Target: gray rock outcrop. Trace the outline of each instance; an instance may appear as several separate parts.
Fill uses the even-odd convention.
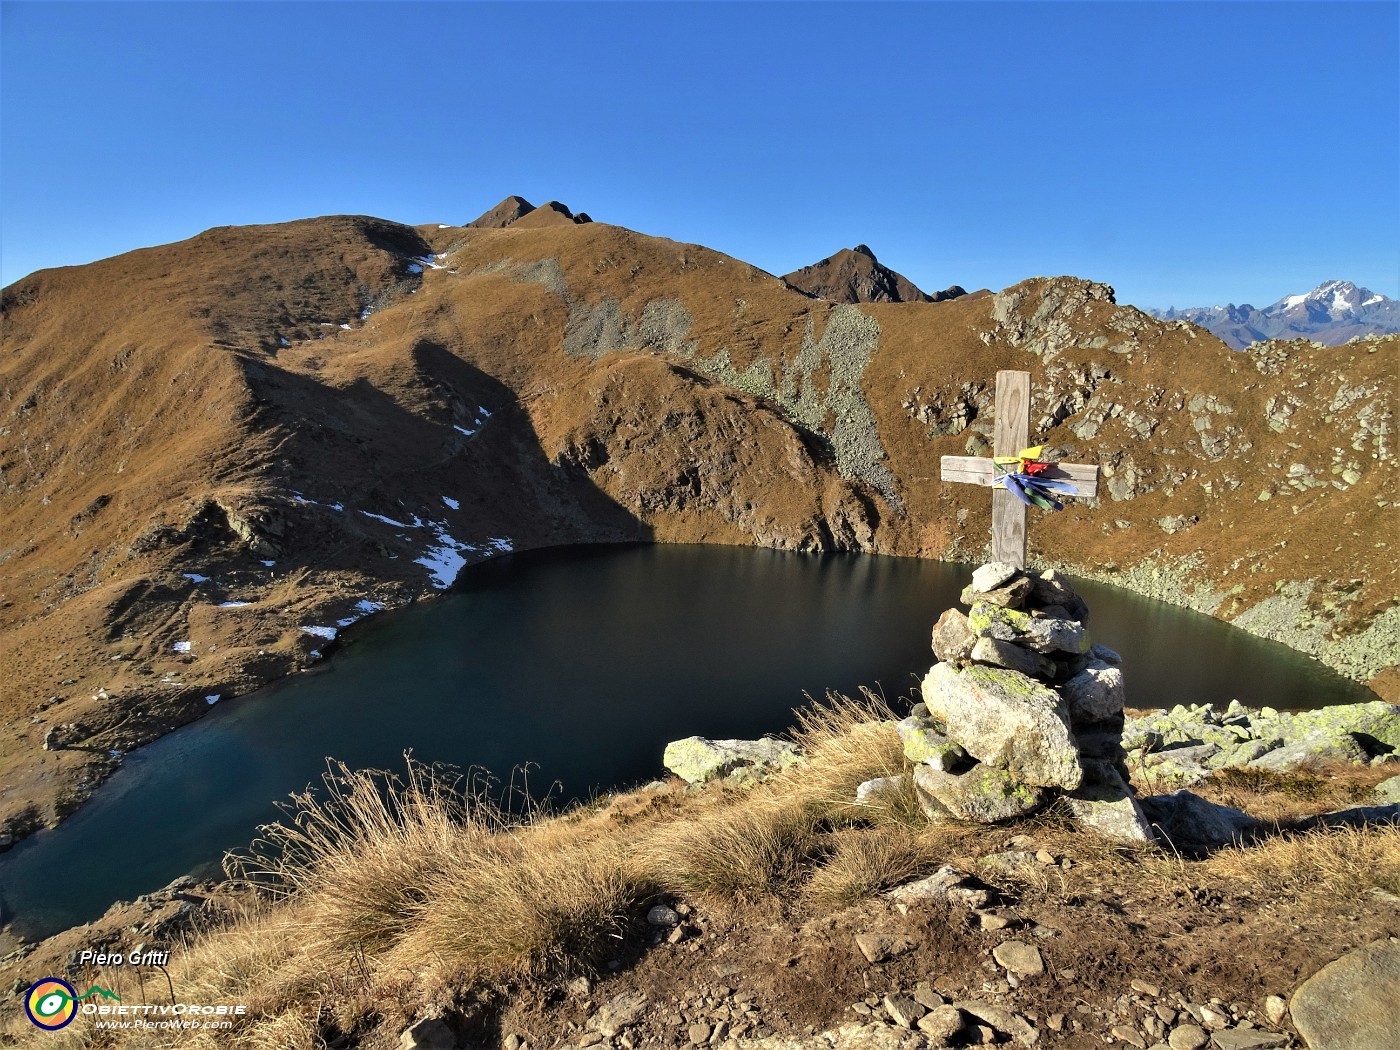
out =
[[[1393,1050],[1400,1028],[1400,941],[1390,937],[1361,947],[1325,966],[1300,986],[1293,995],[1290,1010],[1293,1022],[1311,1050]]]
[[[721,778],[743,785],[755,783],[774,771],[792,766],[803,760],[800,748],[789,742],[771,739],[749,740],[711,740],[697,735],[668,743],[664,751],[663,763],[667,769],[690,784],[699,784]]]

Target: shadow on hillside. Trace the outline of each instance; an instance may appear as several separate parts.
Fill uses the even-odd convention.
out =
[[[404,577],[403,564],[442,544],[439,532],[458,543],[488,550],[492,539],[507,539],[514,550],[574,543],[651,541],[652,529],[600,489],[583,468],[562,458],[551,462],[514,390],[433,341],[422,341],[378,378],[360,377],[341,387],[258,360],[243,362],[257,403],[256,430],[274,433],[278,459],[266,471],[283,492],[300,494],[308,503],[290,505],[278,562],[322,570],[350,569]]]

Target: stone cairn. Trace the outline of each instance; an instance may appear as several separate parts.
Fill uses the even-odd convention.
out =
[[[948,609],[933,627],[932,646],[938,660],[922,682],[922,702],[897,726],[907,758],[915,764],[913,783],[920,805],[929,819],[1000,823],[1028,815],[1060,797],[1076,823],[1101,835],[1125,842],[1150,842],[1154,835],[1130,787],[1122,748],[1124,681],[1119,654],[1090,641],[1087,607],[1064,578],[1052,570],[1033,575],[1008,563],[996,562],[978,567],[960,598],[970,612]],[[895,777],[861,784],[861,799],[897,786]]]

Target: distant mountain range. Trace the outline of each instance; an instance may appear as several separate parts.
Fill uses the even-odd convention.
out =
[[[1379,335],[1400,332],[1400,302],[1345,281],[1331,280],[1306,293],[1288,296],[1261,310],[1248,304],[1161,310],[1144,307],[1148,314],[1163,320],[1186,320],[1207,329],[1235,350],[1253,343],[1270,339],[1308,338],[1328,345],[1339,345],[1356,336]]]

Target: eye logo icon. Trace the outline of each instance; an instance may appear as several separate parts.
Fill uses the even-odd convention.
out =
[[[57,1030],[69,1025],[76,1013],[76,991],[66,982],[56,978],[46,978],[32,984],[25,997],[25,1009],[30,1020],[37,1026],[46,1030]]]
[[[119,997],[107,990],[94,985],[80,997],[71,985],[58,978],[48,977],[35,982],[27,991],[24,1001],[26,1013],[31,1022],[43,1030],[56,1031],[69,1025],[77,1014],[77,1002],[97,994],[120,1001]]]

